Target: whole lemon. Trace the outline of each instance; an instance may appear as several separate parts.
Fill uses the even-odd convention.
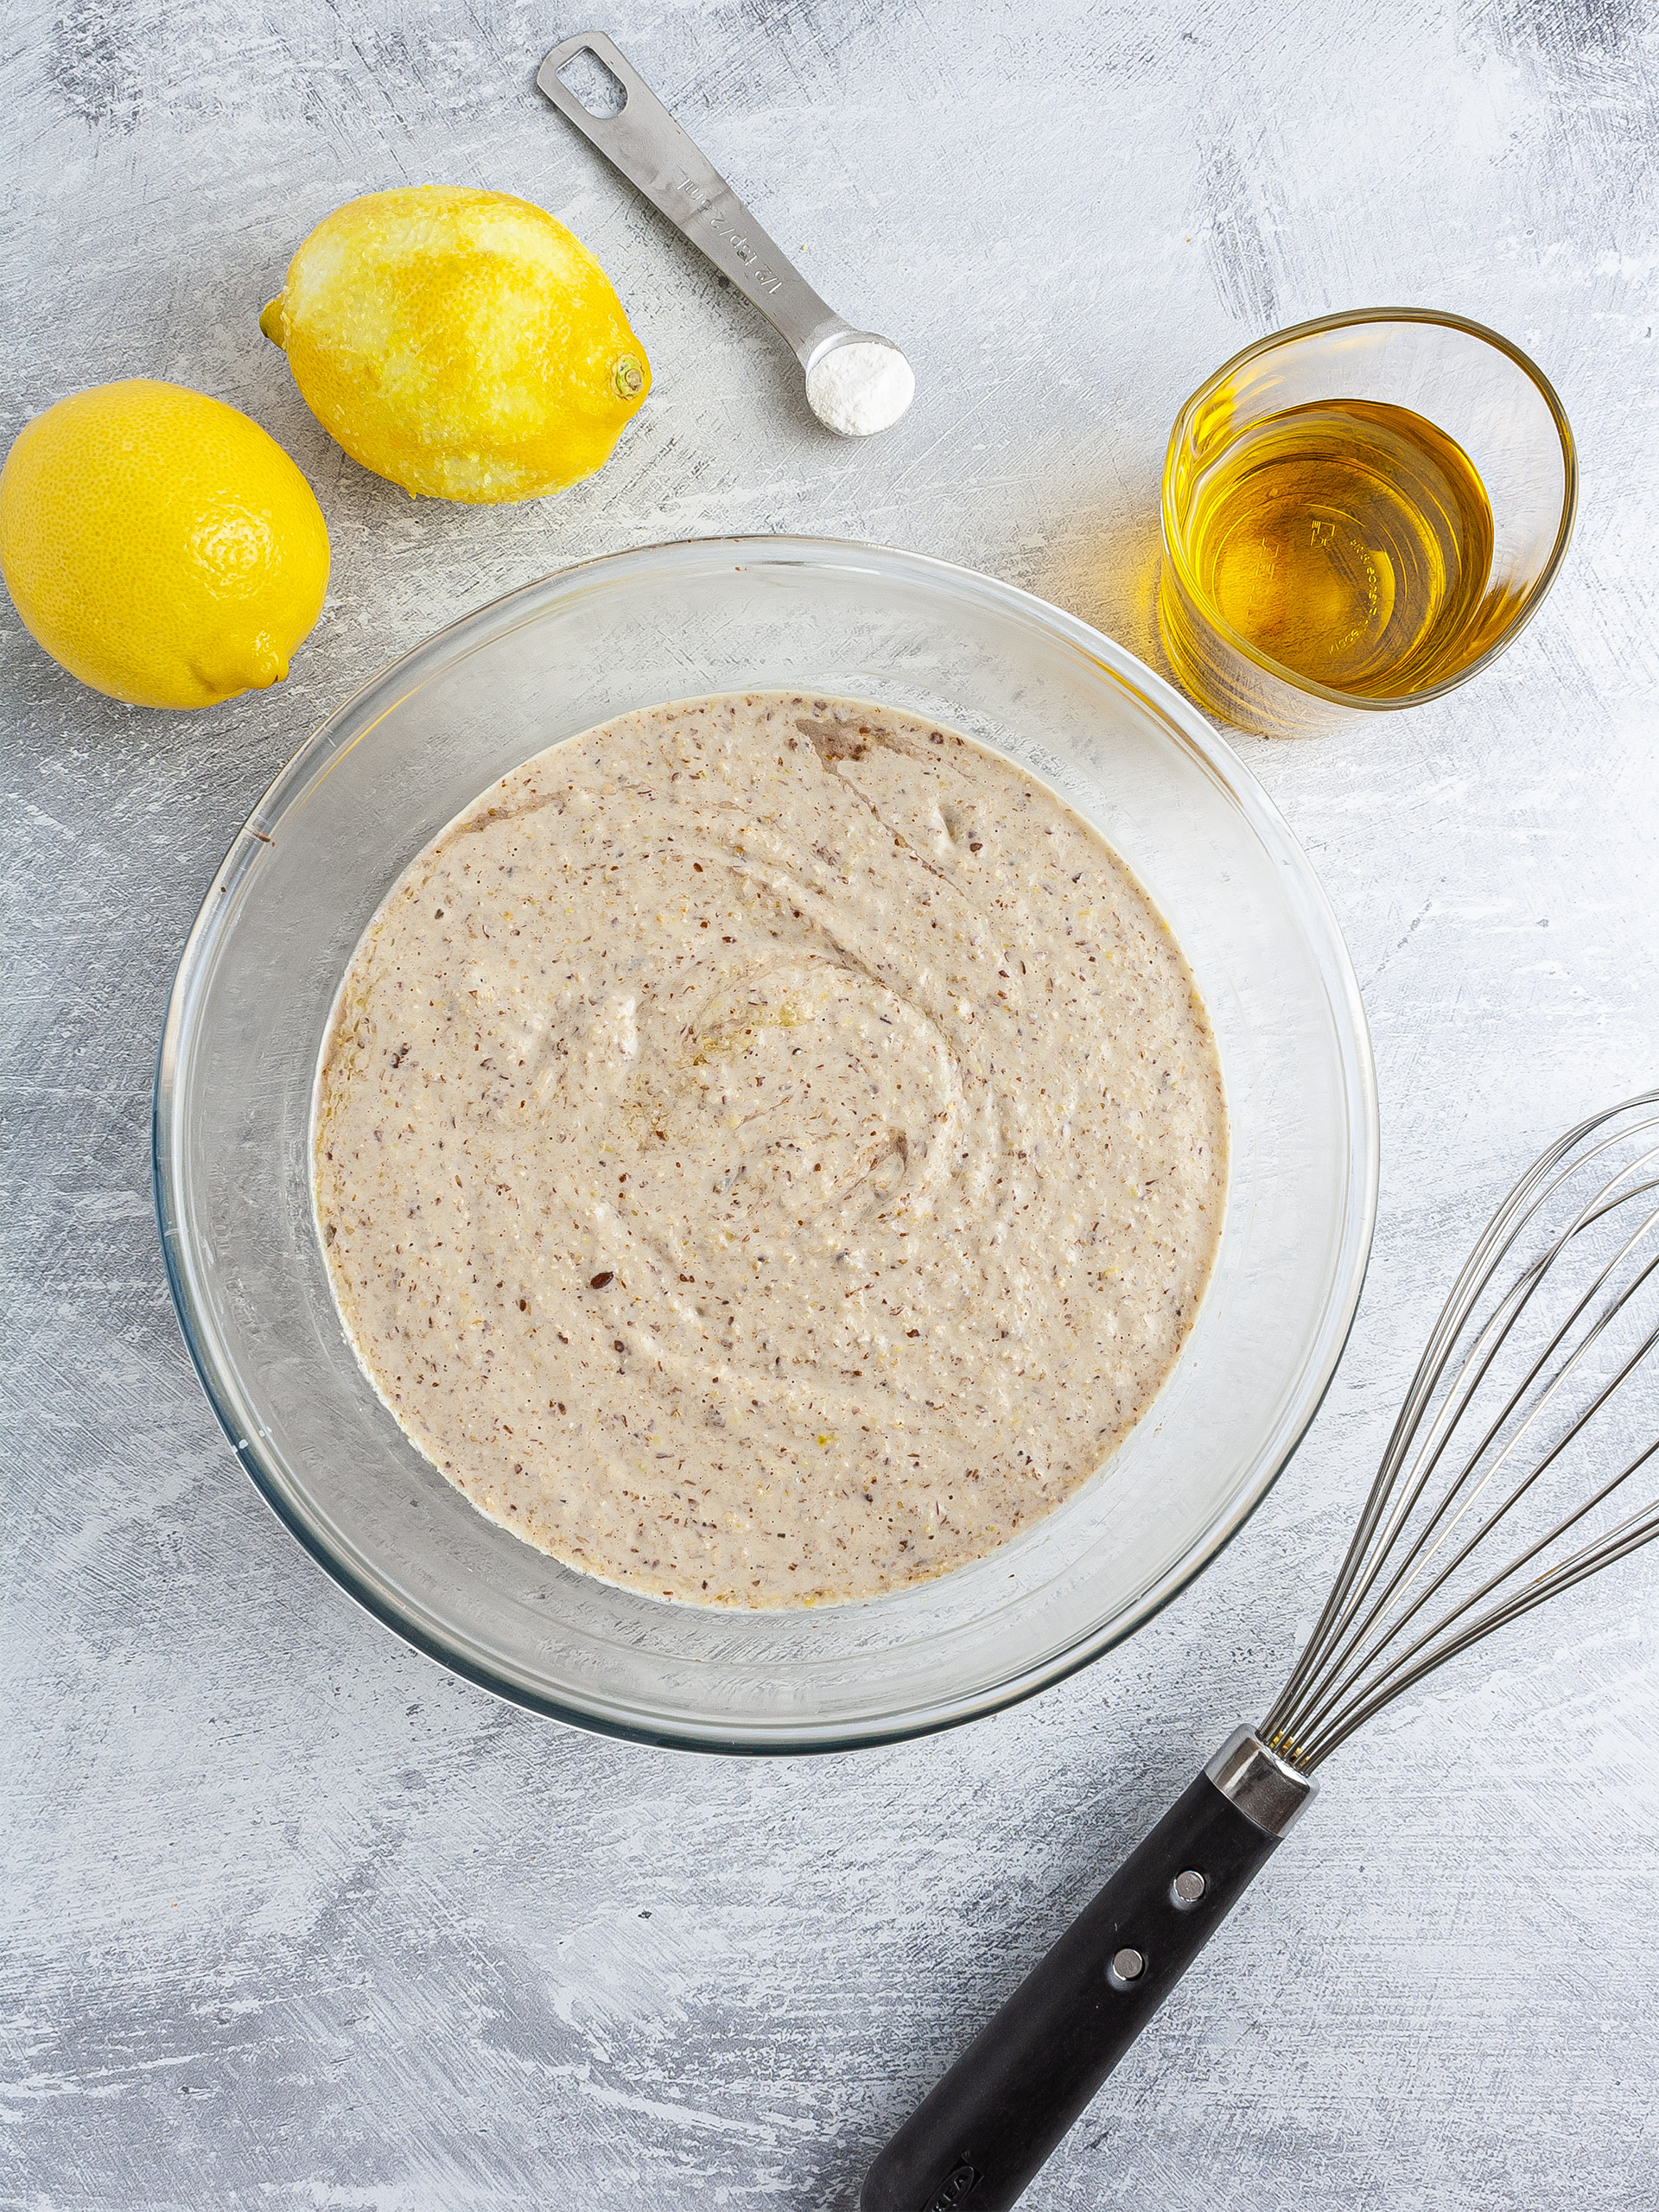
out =
[[[55,403],[21,430],[0,473],[0,570],[26,628],[56,661],[92,688],[127,702],[162,708],[200,708],[283,679],[291,652],[316,622],[327,590],[330,549],[324,519],[304,475],[263,429],[226,403],[169,383],[141,378],[101,385]]]
[[[282,293],[264,308],[260,327],[286,352],[297,386],[321,422],[356,461],[413,493],[480,504],[545,496],[601,468],[650,387],[650,367],[608,278],[574,234],[539,207],[513,196],[471,188],[423,187],[373,193],[339,208],[314,230],[292,259]]]

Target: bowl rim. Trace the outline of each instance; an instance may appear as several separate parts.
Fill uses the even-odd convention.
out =
[[[1579,468],[1575,440],[1562,403],[1550,381],[1522,348],[1487,325],[1450,311],[1405,306],[1337,311],[1269,333],[1238,351],[1203,380],[1179,407],[1168,438],[1160,484],[1160,511],[1164,553],[1208,626],[1235,652],[1268,675],[1307,698],[1338,708],[1368,712],[1390,712],[1439,699],[1485,671],[1521,634],[1549,593],[1567,551],[1575,522],[1579,495]],[[1476,659],[1438,683],[1399,696],[1371,696],[1339,690],[1306,676],[1270,657],[1215,614],[1197,584],[1186,554],[1185,539],[1173,512],[1174,465],[1180,441],[1198,409],[1243,365],[1292,341],[1342,329],[1382,322],[1413,323],[1454,329],[1474,337],[1510,359],[1535,386],[1552,416],[1560,440],[1564,473],[1562,508],[1552,552],[1507,626]]]
[[[1323,887],[1276,806],[1232,748],[1172,684],[1105,633],[1034,594],[952,562],[866,542],[799,534],[734,535],[656,542],[572,562],[456,618],[382,669],[323,718],[269,783],[213,874],[179,958],[158,1046],[151,1122],[152,1186],[157,1227],[172,1302],[187,1350],[213,1410],[250,1479],[282,1523],[351,1599],[423,1655],[512,1704],[589,1732],[661,1748],[760,1756],[788,1756],[870,1748],[938,1732],[1020,1703],[1097,1660],[1145,1625],[1204,1571],[1242,1529],[1294,1457],[1324,1401],[1351,1332],[1373,1243],[1380,1168],[1377,1092],[1368,1023],[1351,957]],[[182,1103],[178,1084],[181,1041],[232,890],[271,841],[267,825],[431,676],[536,619],[543,606],[579,583],[664,561],[714,556],[735,566],[893,568],[1039,624],[1146,701],[1211,777],[1224,786],[1268,849],[1297,882],[1300,911],[1329,1001],[1344,1080],[1347,1198],[1330,1296],[1300,1396],[1264,1444],[1254,1476],[1186,1555],[1111,1620],[1065,1649],[992,1685],[868,1725],[791,1721],[769,1734],[657,1725],[537,1691],[494,1670],[410,1617],[363,1579],[296,1510],[233,1412],[231,1395],[194,1321],[182,1255],[182,1215],[172,1169]]]

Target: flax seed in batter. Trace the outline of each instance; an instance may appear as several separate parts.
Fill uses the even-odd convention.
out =
[[[368,1376],[419,1448],[483,1511],[556,1557],[617,1584],[692,1603],[763,1608],[860,1599],[937,1575],[992,1551],[1084,1483],[1147,1408],[1190,1330],[1218,1242],[1226,1173],[1226,1117],[1212,1034],[1180,950],[1142,889],[1092,828],[1003,756],[901,711],[774,692],[695,701],[635,713],[552,748],[493,786],[409,868],[370,928],[346,976],[319,1074],[315,1204],[334,1293]]]

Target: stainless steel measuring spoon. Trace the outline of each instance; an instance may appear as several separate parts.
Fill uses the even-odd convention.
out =
[[[607,35],[588,31],[566,39],[545,55],[536,82],[550,101],[759,308],[795,352],[805,375],[807,401],[820,421],[841,435],[862,436],[889,428],[905,412],[914,393],[914,375],[902,351],[883,336],[855,328],[818,297]],[[605,117],[590,111],[562,79],[561,72],[584,52],[594,57],[621,86],[625,103],[618,112]]]

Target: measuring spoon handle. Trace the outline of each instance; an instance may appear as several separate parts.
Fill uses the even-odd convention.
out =
[[[537,85],[551,103],[760,310],[805,364],[826,340],[851,327],[810,288],[607,35],[592,30],[567,38],[547,54],[537,73]],[[615,77],[625,94],[624,106],[614,116],[595,116],[563,83],[559,73],[583,51],[594,56]]]

